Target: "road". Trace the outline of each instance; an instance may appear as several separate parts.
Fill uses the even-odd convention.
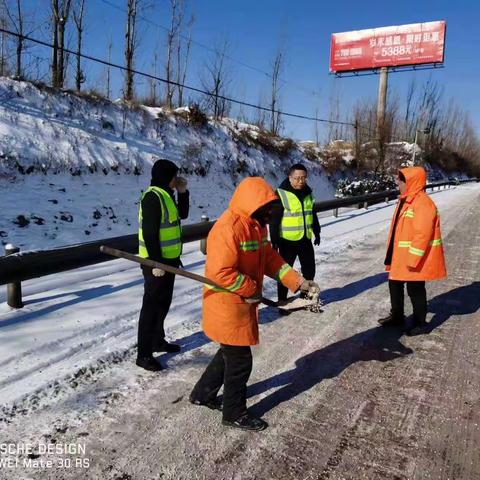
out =
[[[120,359],[115,369],[105,372],[81,391],[86,404],[98,390],[105,392],[102,405],[62,427],[59,418],[40,410],[32,433],[28,415],[6,425],[3,437],[13,441],[28,438],[61,444],[72,443],[85,445],[89,468],[20,468],[0,471],[0,478],[71,479],[313,479],[480,480],[480,345],[477,338],[480,327],[480,222],[478,216],[480,189],[472,187],[441,210],[449,278],[428,285],[430,333],[416,337],[404,337],[400,329],[378,327],[375,320],[388,311],[387,279],[382,269],[385,235],[371,235],[327,257],[318,266],[317,278],[323,284],[324,313],[297,312],[285,317],[266,307],[261,312],[261,346],[254,348],[254,368],[249,389],[250,409],[267,420],[271,426],[261,434],[222,428],[219,413],[190,405],[186,397],[215,350],[215,345],[208,343],[198,329],[183,339],[184,353],[176,357],[165,357],[171,367],[160,374],[138,373],[134,382],[123,386],[122,367],[133,360],[133,351]],[[49,455],[56,462],[62,455]],[[68,398],[63,408],[68,411]]]

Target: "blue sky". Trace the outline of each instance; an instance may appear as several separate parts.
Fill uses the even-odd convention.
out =
[[[268,95],[270,81],[266,76],[240,64],[244,63],[264,71],[270,71],[272,59],[279,46],[283,47],[287,58],[281,78],[287,81],[281,86],[282,110],[312,116],[318,107],[320,117],[328,117],[329,99],[333,91],[338,91],[342,100],[343,116],[347,115],[356,100],[364,98],[377,98],[378,76],[337,79],[329,74],[330,33],[384,26],[439,20],[447,20],[445,68],[433,71],[396,73],[389,76],[389,91],[398,93],[401,99],[410,80],[415,77],[418,83],[424,82],[430,75],[444,87],[445,96],[455,98],[461,106],[470,112],[476,128],[480,132],[480,101],[479,97],[480,73],[479,55],[480,41],[480,0],[474,0],[405,0],[394,2],[382,2],[361,0],[324,1],[300,0],[247,0],[237,1],[215,0],[190,0],[189,5],[196,18],[193,29],[193,37],[195,41],[212,48],[227,40],[230,46],[230,55],[239,62],[228,62],[232,80],[229,95],[254,103]],[[118,6],[118,10],[102,0],[87,0],[87,22],[85,52],[106,59],[108,38],[113,38],[113,60],[123,63],[125,13],[126,0],[105,0]],[[141,21],[141,51],[137,61],[137,69],[150,71],[154,49],[159,53],[159,61],[163,63],[165,56],[165,30],[159,26],[169,26],[168,0],[149,0],[155,5],[147,13],[149,22]],[[205,62],[212,54],[206,49],[194,45],[187,83],[201,87],[199,76]],[[313,138],[312,122],[285,120],[285,134],[304,139]],[[90,86],[100,84],[100,73],[92,66],[85,66]],[[34,3],[49,4],[48,0],[38,0]],[[120,87],[120,78],[115,85]]]

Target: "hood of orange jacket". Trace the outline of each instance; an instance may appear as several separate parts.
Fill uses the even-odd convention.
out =
[[[279,199],[272,188],[263,178],[257,177],[248,177],[241,181],[234,193],[230,202],[229,207],[233,212],[241,216],[250,217],[257,210],[268,203]]]
[[[404,176],[406,180],[406,192],[399,197],[401,198],[406,198],[407,201],[413,199],[417,194],[425,189],[427,176],[425,169],[421,167],[408,167],[399,170]]]

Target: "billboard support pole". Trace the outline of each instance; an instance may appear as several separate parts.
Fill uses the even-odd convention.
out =
[[[388,67],[383,67],[380,69],[379,86],[378,94],[377,113],[377,118],[376,133],[379,140],[383,137],[383,129],[385,120],[386,106],[387,97],[388,77]]]
[[[377,168],[374,170],[377,175],[379,168],[382,173],[384,169],[385,151],[385,141],[386,143],[385,121],[387,96],[388,76],[388,67],[382,67],[380,71],[379,85],[377,109],[377,116],[376,133],[378,145],[378,159]]]

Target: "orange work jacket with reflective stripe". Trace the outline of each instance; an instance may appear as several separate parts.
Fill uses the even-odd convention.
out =
[[[207,251],[205,276],[233,293],[220,291],[210,287],[205,287],[203,295],[202,324],[204,332],[212,340],[226,345],[245,346],[259,344],[258,322],[258,305],[246,303],[244,299],[261,292],[264,275],[279,280],[292,291],[297,291],[301,276],[285,262],[272,247],[267,237],[267,229],[250,216],[259,208],[278,198],[266,181],[258,177],[248,177],[240,183],[234,193],[228,209],[223,213],[214,225],[207,238]]]
[[[386,269],[389,273],[389,279],[404,281],[424,281],[440,279],[446,277],[446,269],[440,227],[440,219],[438,211],[434,203],[424,190],[426,183],[426,171],[421,167],[408,167],[400,170],[406,178],[406,191],[400,198],[405,200],[401,208],[395,228],[393,251],[391,265],[386,265]],[[394,223],[400,203],[399,203],[394,213],[391,225],[387,245],[387,249],[392,239]]]

